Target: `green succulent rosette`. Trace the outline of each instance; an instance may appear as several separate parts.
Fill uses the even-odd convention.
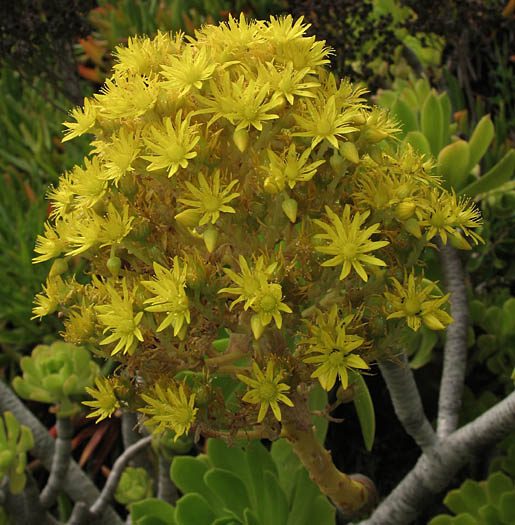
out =
[[[129,505],[140,501],[144,499],[152,497],[152,483],[147,472],[144,468],[139,468],[127,467],[121,477],[114,496],[117,501],[124,505]]]
[[[91,387],[95,377],[101,373],[99,367],[91,358],[91,354],[85,349],[66,342],[57,341],[50,345],[39,345],[33,349],[31,356],[22,358],[20,364],[24,377],[16,377],[13,381],[13,388],[20,397],[29,400],[52,404],[58,417],[69,417],[80,410],[80,406],[75,400],[84,395],[86,387]]]
[[[0,418],[0,481],[7,475],[9,476],[9,489],[11,493],[16,494],[20,493],[24,489],[26,481],[26,476],[24,472],[27,461],[26,452],[34,447],[34,439],[31,430],[27,427],[20,424],[14,415],[10,412],[4,412],[3,418]]]

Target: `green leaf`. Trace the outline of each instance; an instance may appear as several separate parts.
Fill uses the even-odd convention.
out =
[[[292,501],[293,492],[295,481],[295,476],[298,469],[303,467],[299,459],[293,451],[292,446],[283,438],[274,442],[271,447],[271,454],[278,468],[280,484],[290,502]]]
[[[242,449],[238,445],[230,447],[221,439],[209,439],[207,443],[207,453],[210,460],[214,467],[232,472],[241,479],[245,486],[250,486],[251,481],[248,466],[245,455]]]
[[[11,469],[9,473],[9,489],[12,494],[20,494],[25,487],[26,481],[26,476],[24,472],[19,473]]]
[[[261,519],[263,518],[262,513],[263,507],[262,503],[266,489],[265,484],[265,479],[264,475],[267,471],[277,475],[277,468],[269,452],[259,440],[253,440],[250,444],[245,453],[247,462],[249,469],[250,480],[249,495],[251,499],[253,508],[256,509]]]
[[[206,500],[199,493],[191,493],[185,495],[178,500],[176,504],[175,519],[178,525],[211,525],[216,517],[211,507]]]
[[[499,187],[506,182],[510,180],[515,169],[515,150],[511,148],[502,159],[485,174],[483,175],[476,181],[459,191],[460,196],[463,194],[475,198],[478,194],[487,192]]]
[[[453,519],[453,525],[481,525],[476,519],[469,514],[465,513],[464,513],[457,516]]]
[[[290,507],[290,513],[288,519],[287,525],[311,525],[308,519],[310,507],[311,507],[315,498],[320,494],[320,490],[318,488],[309,478],[309,476],[305,468],[298,468],[295,476],[293,497]]]
[[[443,186],[449,190],[452,188],[459,189],[464,185],[469,171],[468,167],[471,149],[468,143],[462,140],[459,140],[444,147],[438,155],[438,173],[443,177]]]
[[[495,135],[495,130],[489,114],[487,114],[479,121],[472,134],[469,141],[470,149],[470,157],[468,165],[468,171],[470,171],[481,159],[486,152]]]
[[[205,484],[216,494],[228,509],[233,512],[243,520],[243,513],[246,507],[251,507],[247,490],[243,481],[234,472],[218,468],[214,468],[207,472],[204,477]]]
[[[501,519],[500,514],[497,508],[490,504],[487,504],[479,509],[478,514],[481,519],[481,525],[498,525],[501,523]]]
[[[316,497],[307,515],[307,524],[326,525],[334,525],[336,520],[335,513],[335,508],[324,495],[321,494]]]
[[[418,126],[417,119],[415,114],[406,102],[399,98],[397,98],[394,103],[391,109],[394,115],[398,118],[401,123],[402,131],[399,138],[404,138],[408,132],[417,130]]]
[[[425,100],[422,108],[421,117],[421,131],[426,137],[430,145],[432,154],[437,157],[442,147],[443,139],[442,135],[443,117],[442,107],[436,94],[433,90]]]
[[[381,107],[387,108],[391,108],[394,103],[396,99],[396,96],[394,92],[389,90],[381,90],[378,96],[377,100],[377,104]]]
[[[442,109],[442,117],[443,115],[442,124],[442,146],[449,144],[450,134],[451,112],[451,103],[448,95],[445,91],[439,95],[439,99]]]
[[[515,333],[515,297],[510,297],[503,305],[502,309],[501,328],[501,334],[505,336]]]
[[[429,362],[432,354],[432,350],[438,341],[438,336],[436,332],[432,330],[423,328],[421,329],[422,335],[422,339],[419,347],[414,357],[410,361],[410,366],[412,369],[416,369],[420,368]]]
[[[223,503],[216,494],[211,491],[204,481],[204,477],[211,467],[205,463],[207,456],[203,458],[187,456],[176,456],[173,460],[170,469],[170,477],[179,490],[184,494],[191,493],[200,493],[218,513],[222,513]]]
[[[262,522],[258,519],[253,510],[252,510],[248,508],[244,510],[244,521],[245,525],[262,525]]]
[[[176,525],[176,522],[174,518],[175,512],[175,508],[171,505],[162,500],[155,498],[149,498],[132,504],[130,508],[131,517],[133,525]]]
[[[500,508],[500,512],[503,523],[513,523],[515,520],[515,492],[511,492],[509,493],[505,493],[501,496],[499,504]]]
[[[277,476],[268,471],[265,474],[265,498],[262,504],[265,510],[262,522],[271,525],[286,525],[288,519],[289,507],[287,498],[279,483]]]
[[[349,375],[351,376],[351,381],[355,390],[353,402],[358,416],[364,440],[365,446],[368,451],[371,451],[373,445],[375,434],[375,415],[372,400],[367,386],[363,376],[352,371],[349,371]]]
[[[427,100],[427,98],[430,93],[430,86],[429,81],[425,78],[421,78],[416,81],[415,87],[415,93],[416,93],[419,105],[422,106]]]
[[[403,143],[409,143],[413,147],[414,151],[422,155],[431,156],[431,147],[425,135],[420,131],[411,131],[407,133]]]
[[[429,525],[453,525],[453,518],[449,515],[443,515],[443,514],[437,516],[431,520],[428,524]]]

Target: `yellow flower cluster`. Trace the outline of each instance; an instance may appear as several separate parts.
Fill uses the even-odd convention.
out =
[[[481,238],[473,231],[480,221],[476,208],[439,188],[432,163],[408,148],[399,152],[395,140],[398,124],[387,112],[366,105],[363,89],[337,79],[325,68],[331,49],[305,33],[308,26],[290,16],[261,21],[248,20],[242,15],[218,26],[205,25],[190,38],[160,32],[154,39],[134,38],[117,50],[118,62],[102,90],[71,112],[64,141],[90,133],[92,152],[83,164],[64,174],[49,194],[52,206],[50,220],[37,240],[34,262],[56,260],[33,311],[37,317],[59,311],[64,320],[66,340],[88,343],[98,355],[118,361],[117,374],[132,378],[133,396],[125,396],[124,406],[142,411],[159,430],[173,428],[177,436],[190,430],[218,432],[249,428],[270,418],[281,419],[280,402],[289,410],[300,382],[319,383],[328,390],[339,380],[346,388],[349,370],[369,367],[367,349],[375,344],[367,320],[382,318],[386,334],[394,335],[405,324],[416,330],[421,322],[438,330],[451,320],[442,309],[447,298],[435,298],[411,273],[402,284],[396,278],[416,266],[422,249],[436,236],[464,248]],[[241,413],[225,405],[222,390],[212,378],[222,371],[251,389],[246,393],[238,389],[237,404],[247,408]],[[100,418],[110,416],[120,403],[106,383],[99,383],[92,404]],[[230,334],[228,348],[219,355],[212,345],[222,328]],[[88,279],[74,279],[72,259],[82,259]],[[349,333],[346,319],[360,310],[362,319]],[[297,341],[311,315],[308,338],[290,346],[284,341]]]

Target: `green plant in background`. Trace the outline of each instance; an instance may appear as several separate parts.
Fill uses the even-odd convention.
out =
[[[85,394],[85,388],[93,386],[94,378],[100,374],[100,370],[97,364],[92,361],[90,352],[84,348],[60,341],[56,341],[51,345],[39,345],[34,348],[30,357],[26,356],[21,359],[20,364],[24,377],[16,377],[13,381],[13,387],[17,394],[24,399],[46,403],[54,405],[53,410],[59,417],[69,417],[80,410],[80,406],[76,401]]]
[[[167,505],[167,523],[175,525],[241,524],[254,525],[296,525],[311,524],[331,525],[335,523],[334,508],[311,480],[306,471],[285,440],[280,440],[274,443],[269,453],[259,441],[251,441],[243,452],[239,447],[228,447],[223,440],[209,439],[207,443],[207,455],[182,456],[174,458],[170,471],[171,478],[183,494],[175,506]],[[162,502],[157,505],[153,499],[131,505],[131,515],[134,523],[146,523],[145,519],[156,519],[162,512]]]
[[[444,499],[445,504],[455,515],[454,517],[447,515],[440,515],[430,520],[429,525],[510,525],[515,524],[515,491],[513,480],[501,472],[495,472],[489,476],[485,482],[478,482],[471,480],[467,480],[457,489],[450,491]]]
[[[467,142],[455,135],[459,124],[452,121],[451,115],[452,111],[450,99],[446,92],[439,93],[431,88],[428,79],[411,76],[409,80],[397,79],[393,90],[383,90],[378,95],[377,101],[380,106],[389,108],[400,121],[402,128],[401,137],[405,143],[411,144],[419,153],[435,157],[438,162],[437,166],[438,173],[442,178],[442,184],[448,189],[454,188],[457,193],[471,197],[496,189],[511,178],[515,169],[515,150],[510,149],[498,163],[483,174],[479,174],[479,163],[487,151],[494,137],[494,127],[488,114],[484,116],[473,130]]]
[[[152,482],[146,469],[142,468],[127,467],[124,471],[116,490],[114,497],[118,502],[130,508],[131,505],[140,501],[151,497],[153,492],[152,489]]]
[[[3,182],[0,186],[0,260],[3,270],[3,277],[0,281],[0,341],[3,351],[1,358],[2,365],[10,368],[10,377],[14,372],[14,365],[22,354],[46,338],[55,339],[62,326],[56,318],[47,317],[40,323],[31,322],[33,298],[44,282],[50,268],[49,263],[43,263],[39,269],[31,264],[36,237],[43,232],[42,222],[48,217],[49,208],[45,196],[49,184],[56,182],[59,174],[69,169],[83,158],[89,147],[85,141],[63,146],[60,142],[63,114],[34,91],[26,88],[16,73],[3,68],[0,79],[0,170]],[[45,86],[40,79],[34,79],[35,88]],[[66,99],[57,96],[56,101],[66,107]]]
[[[25,426],[20,424],[14,415],[7,410],[0,419],[0,479],[3,480],[6,475],[9,477],[9,489],[12,493],[17,494],[23,491],[26,481],[25,467],[27,463],[27,457],[26,453],[34,447],[34,439],[31,430]]]

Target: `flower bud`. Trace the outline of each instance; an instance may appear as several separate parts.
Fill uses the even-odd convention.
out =
[[[418,220],[412,217],[407,220],[404,224],[404,229],[419,240],[422,236],[421,230],[419,225]]]
[[[119,257],[115,256],[111,256],[108,260],[106,264],[107,268],[113,277],[116,278],[118,277],[120,269],[121,269],[121,260]]]
[[[251,328],[255,339],[258,340],[262,335],[264,331],[264,327],[262,323],[258,314],[254,314],[251,318]]]
[[[360,160],[359,154],[357,148],[353,142],[343,142],[340,146],[339,151],[342,157],[354,164],[358,164]]]
[[[406,220],[413,216],[416,209],[416,203],[412,202],[404,201],[397,206],[395,210],[395,216],[400,220]]]
[[[203,237],[205,245],[209,253],[213,252],[216,246],[218,235],[218,231],[214,228],[211,226],[207,228],[203,234]]]
[[[189,227],[193,227],[197,226],[201,216],[201,213],[198,211],[190,208],[183,211],[174,216],[177,221],[184,226]]]
[[[246,149],[248,145],[249,139],[249,134],[247,130],[245,129],[238,129],[240,130],[236,130],[233,134],[233,140],[239,151],[243,153]]]
[[[363,133],[363,135],[366,141],[372,144],[375,144],[388,137],[388,134],[383,131],[379,129],[374,127],[371,127],[366,129]]]
[[[344,159],[339,155],[337,151],[335,151],[333,155],[331,157],[329,162],[333,170],[337,174],[341,172],[344,165]]]
[[[289,219],[292,223],[295,223],[297,215],[298,206],[297,201],[291,198],[286,198],[282,203],[282,208],[285,214]]]
[[[68,264],[65,258],[59,258],[54,261],[50,269],[49,273],[49,277],[60,275],[64,273],[68,270]]]
[[[467,241],[460,233],[456,232],[454,234],[449,236],[450,242],[450,244],[454,247],[458,249],[467,250],[471,250],[471,246],[470,245]]]
[[[263,185],[266,192],[273,195],[278,193],[284,189],[284,184],[282,188],[281,186],[277,180],[276,180],[272,177],[267,177],[265,180]]]

